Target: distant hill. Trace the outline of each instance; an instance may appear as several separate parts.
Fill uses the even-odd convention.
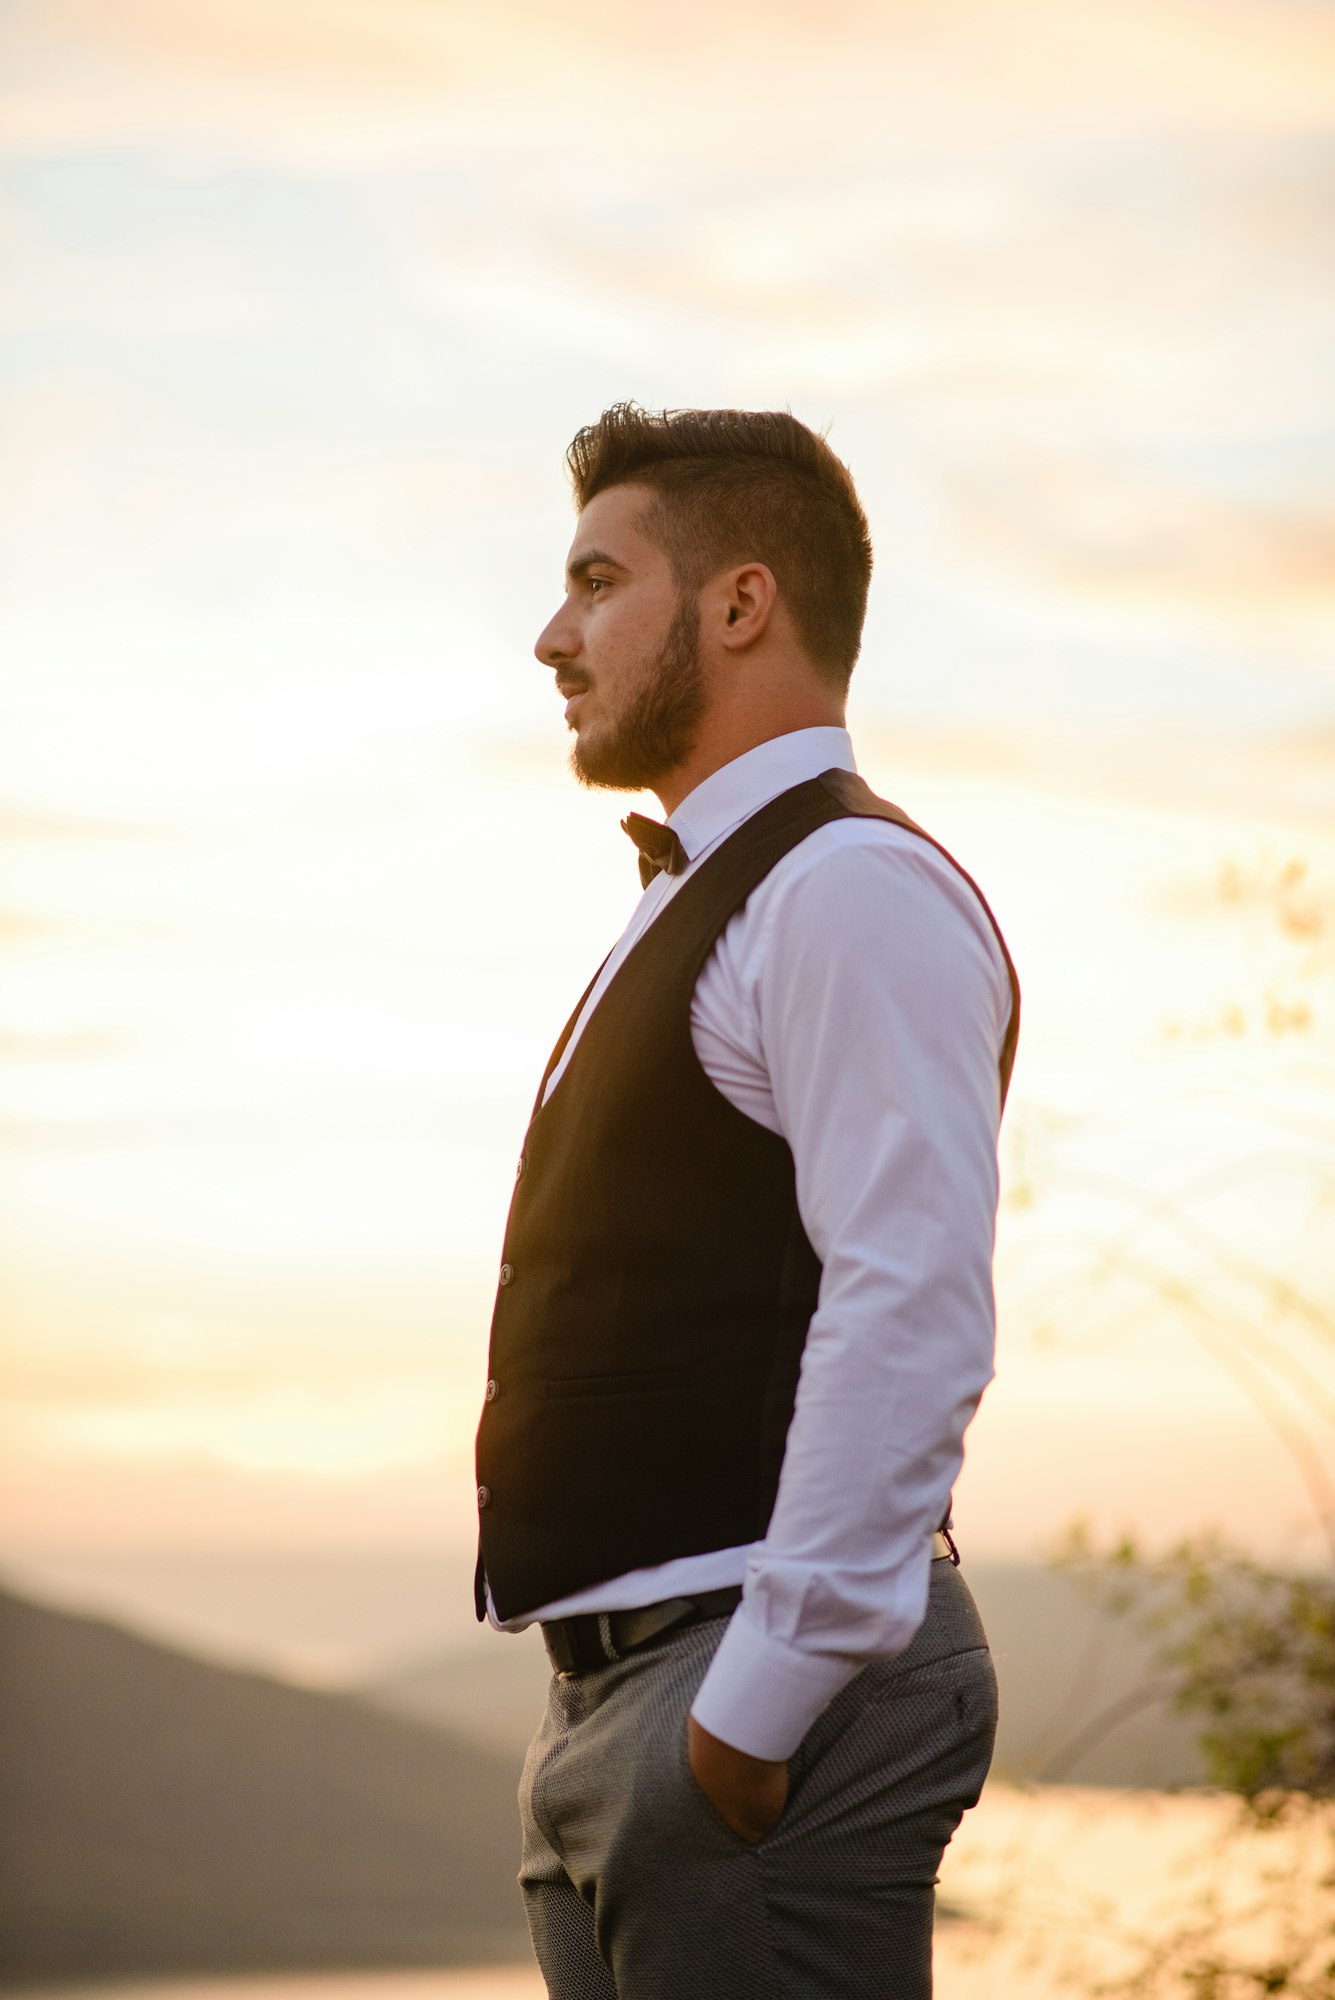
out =
[[[527,1957],[527,1938],[516,1881],[519,1830],[511,1763],[447,1734],[374,1710],[353,1697],[299,1690],[263,1676],[208,1665],[99,1620],[52,1611],[0,1590],[0,1976],[10,1982],[132,1973],[445,1964]]]
[[[1035,1565],[970,1564],[966,1572],[989,1632],[1001,1688],[1001,1720],[994,1771],[1007,1778],[1165,1789],[1202,1782],[1204,1774],[1192,1724],[1167,1710],[1162,1696],[1148,1698],[1155,1675],[1146,1650],[1119,1621],[1090,1608],[1062,1576]],[[460,1646],[378,1678],[362,1692],[384,1710],[455,1731],[491,1748],[517,1766],[542,1711],[549,1670],[537,1633],[506,1635],[487,1630]]]
[[[452,1647],[379,1676],[358,1691],[369,1704],[432,1728],[455,1732],[504,1758],[516,1770],[542,1715],[551,1671],[541,1640],[533,1630],[520,1635],[502,1634],[487,1629],[461,1647]]]
[[[101,1620],[47,1609],[0,1589],[0,1979],[15,1983],[136,1974],[449,1964],[529,1957],[515,1875],[518,1861],[517,1766],[543,1706],[548,1666],[536,1633],[515,1638],[485,1630],[417,1667],[382,1676],[361,1695],[307,1692],[260,1674],[211,1665]],[[1152,1675],[1143,1650],[1118,1623],[1091,1610],[1063,1578],[1032,1566],[975,1564],[967,1570],[990,1633],[1002,1685],[1002,1727],[995,1770],[1008,1777],[1153,1787],[1198,1783],[1202,1774],[1191,1726],[1140,1695]]]
[[[1009,1779],[1169,1790],[1204,1783],[1204,1764],[1196,1742],[1200,1725],[1170,1710],[1148,1647],[1118,1619],[1091,1606],[1065,1576],[1038,1565],[978,1563],[965,1572],[985,1623],[996,1663],[1002,1712],[993,1771]]]

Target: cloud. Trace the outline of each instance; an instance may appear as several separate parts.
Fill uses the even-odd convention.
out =
[[[1276,507],[1246,503],[1135,464],[1098,463],[1096,456],[997,450],[945,475],[955,519],[972,558],[1024,573],[1033,584],[1110,602],[1187,609],[1204,621],[1237,630],[1239,620],[1273,639],[1284,622],[1314,633],[1335,623],[1335,509],[1295,499]]]
[[[1129,120],[1196,131],[1326,129],[1335,28],[1326,11],[1289,0],[1222,0],[1207,9],[1184,0],[1106,0],[1074,9],[1060,0],[960,0],[930,8],[872,0],[740,0],[722,12],[704,0],[653,0],[629,9],[610,0],[577,0],[556,10],[536,0],[505,0],[484,9],[438,0],[197,0],[187,9],[166,0],[39,0],[9,11],[0,67],[11,80],[3,109],[13,143],[32,149],[115,144],[147,136],[204,158],[220,144],[314,164],[426,156],[440,146],[447,113],[475,127],[500,117],[533,134],[558,170],[563,155],[641,139],[719,158],[768,140],[775,155],[817,137],[847,148],[885,125],[956,147]]]
[[[1101,725],[1096,732],[1077,732],[1055,721],[1011,729],[971,729],[966,722],[948,729],[903,724],[861,727],[857,737],[864,764],[878,764],[905,788],[922,779],[968,785],[978,782],[1031,800],[1110,801],[1127,807],[1172,809],[1243,828],[1277,829],[1286,849],[1301,850],[1305,832],[1335,832],[1335,728],[1273,732],[1171,729],[1127,731]]]
[[[101,1030],[76,1030],[52,1033],[16,1033],[0,1030],[0,1061],[65,1061],[104,1056],[126,1046],[124,1037]],[[0,935],[5,930],[4,919],[0,915]]]

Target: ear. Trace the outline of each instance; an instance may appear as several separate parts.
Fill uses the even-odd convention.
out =
[[[763,563],[753,562],[722,574],[717,580],[719,623],[718,637],[721,644],[730,650],[741,651],[755,644],[769,626],[778,597],[777,585],[772,571]]]

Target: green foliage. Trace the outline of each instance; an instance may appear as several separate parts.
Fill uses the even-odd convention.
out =
[[[1163,1556],[1149,1558],[1130,1538],[1101,1554],[1084,1529],[1071,1530],[1057,1560],[1111,1610],[1126,1616],[1155,1641],[1158,1663],[1172,1682],[1175,1707],[1202,1719],[1200,1741],[1212,1782],[1243,1799],[1255,1817],[1272,1816],[1293,1798],[1335,1798],[1335,1577],[1275,1571],[1230,1548],[1216,1535],[1203,1535],[1184,1541]]]
[[[1131,1961],[1122,1975],[1091,1990],[1151,2000],[1335,1999],[1335,1571],[1302,1574],[1254,1561],[1216,1535],[1201,1533],[1154,1557],[1132,1540],[1104,1548],[1075,1528],[1056,1559],[1095,1599],[1136,1626],[1150,1641],[1156,1670],[1140,1694],[1149,1702],[1159,1693],[1196,1721],[1210,1779],[1223,1793],[1218,1838],[1200,1858],[1203,1873],[1146,1931],[1120,1934]],[[1081,1188],[1115,1202],[1121,1219],[1097,1241],[1098,1259],[1071,1281],[1071,1294],[1047,1301],[1039,1333],[1078,1322],[1080,1302],[1112,1290],[1112,1328],[1122,1327],[1136,1290],[1165,1308],[1239,1388],[1288,1454],[1335,1560],[1335,1487],[1329,1454],[1335,1411],[1330,1385],[1335,1319],[1329,1298],[1213,1218],[1209,1204],[1218,1191],[1295,1175],[1307,1189],[1306,1216],[1314,1231],[1332,1212],[1331,1127],[1309,1082],[1321,1069],[1284,1064],[1271,1081],[1302,1086],[1304,1109],[1295,1116],[1294,1098],[1257,1091],[1248,1108],[1270,1127],[1276,1146],[1227,1157],[1193,1183],[1141,1186],[1082,1169]],[[1219,900],[1246,923],[1249,957],[1266,972],[1243,992],[1166,1027],[1183,1046],[1260,1031],[1277,1052],[1329,1023],[1330,977],[1335,971],[1335,907],[1300,855],[1276,864],[1263,854],[1255,864],[1225,863],[1216,886]],[[1047,1164],[1047,1178],[1071,1192],[1073,1176],[1062,1162]],[[1088,1955],[1074,1990],[1090,1991],[1093,1960]],[[1022,1182],[1032,1204],[1043,1161]],[[1099,1721],[1117,1726],[1118,1710]]]
[[[1184,1540],[1163,1556],[1149,1557],[1131,1537],[1106,1550],[1097,1549],[1085,1527],[1074,1527],[1055,1560],[1111,1612],[1125,1616],[1150,1638],[1176,1707],[1201,1719],[1200,1742],[1212,1781],[1239,1801],[1235,1835],[1266,1830],[1288,1857],[1263,1870],[1253,1899],[1204,1893],[1168,1932],[1144,1943],[1130,1971],[1094,1990],[1141,2000],[1172,1994],[1183,2000],[1255,2000],[1280,1993],[1288,2000],[1335,2000],[1335,1716],[1335,1577],[1278,1571],[1250,1559],[1211,1533]],[[1292,1866],[1294,1838],[1317,1865],[1297,1879]],[[1322,1845],[1330,1851],[1324,1868],[1317,1859]]]

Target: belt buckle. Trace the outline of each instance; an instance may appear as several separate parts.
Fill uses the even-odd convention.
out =
[[[606,1613],[584,1613],[553,1621],[543,1627],[545,1645],[557,1678],[564,1681],[602,1665],[619,1661],[622,1656],[611,1638],[610,1615]]]
[[[563,1681],[571,1679],[577,1670],[575,1651],[570,1638],[568,1620],[556,1620],[542,1627],[544,1644],[556,1678]]]

